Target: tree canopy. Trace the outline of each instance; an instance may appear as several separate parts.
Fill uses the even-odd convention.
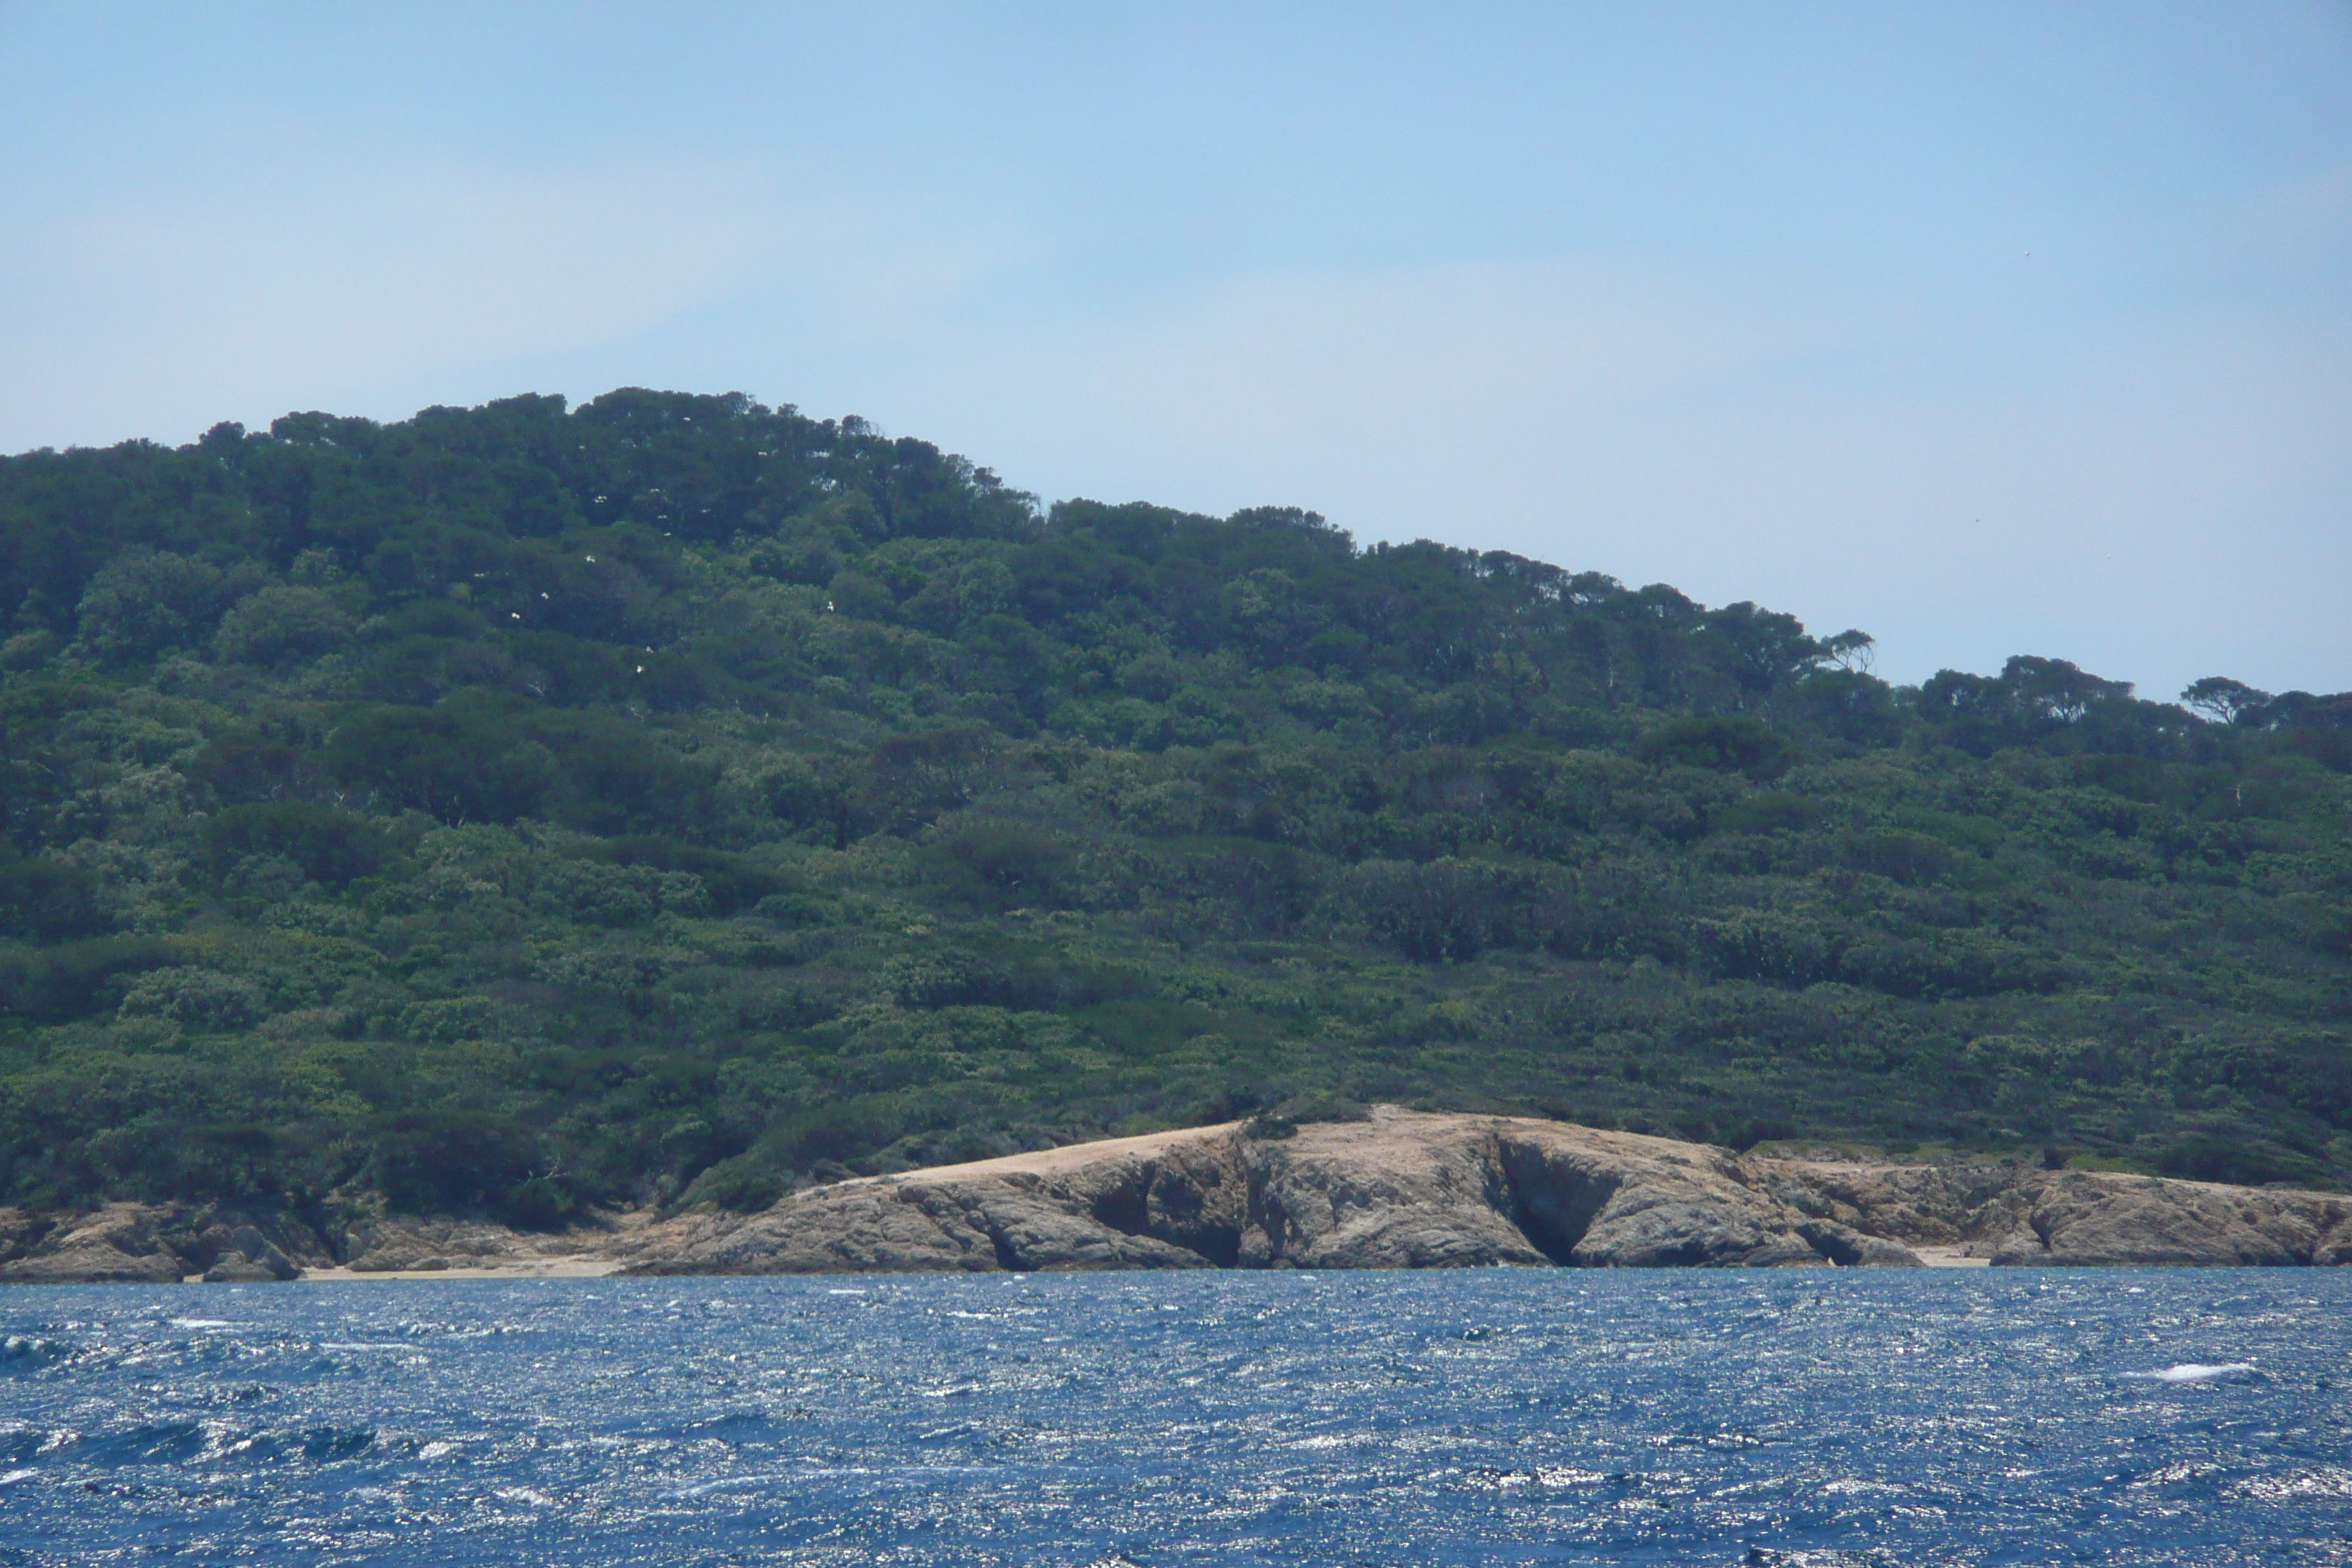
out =
[[[22,453],[0,470],[0,1203],[173,1194],[485,1210],[542,1225],[599,1201],[760,1203],[798,1183],[1255,1111],[1331,1116],[1370,1099],[1548,1114],[1744,1144],[1781,1135],[2036,1152],[2236,1180],[2352,1181],[2352,694],[2270,693],[2217,676],[2163,703],[2047,656],[1900,688],[1873,675],[1866,633],[1816,636],[1786,614],[1428,542],[1363,548],[1312,511],[1269,506],[1213,518],[1150,505],[1035,501],[933,445],[750,401],[625,389],[576,407],[532,395],[384,425],[309,413],[190,443]]]

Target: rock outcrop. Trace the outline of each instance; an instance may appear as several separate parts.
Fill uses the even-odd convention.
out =
[[[46,1224],[13,1215],[20,1254],[0,1266],[0,1279],[19,1283],[158,1283],[180,1281],[186,1270],[180,1256],[162,1243],[157,1221],[162,1211],[137,1205],[117,1204]]]
[[[277,1243],[249,1223],[217,1227],[227,1234],[209,1237],[216,1250],[216,1259],[202,1273],[203,1281],[210,1283],[281,1281],[299,1278],[303,1269]]]
[[[1266,1268],[1906,1266],[1923,1263],[1920,1247],[2000,1266],[2352,1263],[2352,1197],[1981,1163],[1873,1165],[1736,1156],[1724,1149],[1532,1120],[1429,1114],[1380,1107],[1364,1121],[1308,1125],[1286,1140],[1255,1139],[1240,1124],[1189,1130],[830,1185],[791,1196],[757,1215],[694,1215],[650,1227],[619,1252],[633,1273],[814,1272],[1235,1267]]]
[[[1789,1204],[1874,1235],[1912,1244],[1951,1247],[1997,1266],[2332,1266],[2352,1263],[2352,1196],[2289,1190],[2251,1188],[2110,1173],[2028,1170],[1971,1164],[1865,1166],[1793,1161],[1756,1162],[1774,1194]]]
[[[759,1215],[701,1216],[652,1228],[635,1243],[631,1271],[650,1273],[889,1271],[1229,1267],[1344,1268],[1516,1265],[1750,1267],[1918,1263],[1909,1249],[1826,1215],[1803,1213],[1771,1193],[1752,1169],[1725,1150],[1538,1121],[1425,1114],[1381,1107],[1366,1121],[1306,1125],[1289,1139],[1259,1139],[1238,1124],[1108,1142],[908,1174],[848,1182],[789,1197]]]
[[[436,1272],[453,1269],[521,1268],[595,1254],[611,1239],[614,1226],[595,1222],[558,1232],[520,1232],[497,1223],[475,1219],[432,1216],[386,1216],[359,1220],[341,1228],[338,1239],[344,1268],[356,1273]]]
[[[2352,1261],[2352,1205],[2301,1194],[2139,1178],[2067,1173],[2034,1184],[2019,1223],[1995,1243],[1989,1255],[1995,1265],[2331,1265]]]
[[[294,1279],[306,1267],[331,1260],[326,1244],[313,1229],[279,1214],[249,1216],[184,1205],[114,1203],[83,1213],[37,1217],[17,1210],[0,1210],[0,1283],[175,1282],[193,1277],[225,1281]]]
[[[0,1283],[175,1282],[197,1279],[212,1283],[284,1281],[333,1268],[382,1271],[471,1267],[482,1261],[521,1263],[590,1249],[604,1237],[600,1229],[575,1236],[532,1236],[490,1223],[447,1219],[371,1220],[344,1224],[278,1211],[239,1212],[205,1205],[113,1203],[85,1213],[36,1216],[19,1210],[0,1210]]]
[[[2352,1263],[2352,1197],[1990,1163],[1892,1165],[1739,1156],[1720,1148],[1536,1120],[1423,1113],[1382,1107],[1360,1121],[1310,1124],[1276,1139],[1237,1123],[1112,1140],[805,1190],[752,1215],[599,1215],[561,1233],[523,1233],[476,1218],[382,1217],[345,1220],[124,1203],[65,1216],[0,1210],[0,1282],[247,1281],[423,1272],[803,1273],[1239,1268],[1667,1267],[1901,1266],[1955,1257],[1994,1265],[2330,1265]]]

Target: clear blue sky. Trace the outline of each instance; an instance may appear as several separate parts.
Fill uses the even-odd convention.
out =
[[[1895,679],[2054,654],[2166,697],[2201,674],[2333,691],[2352,677],[2352,5],[0,5],[0,448],[190,438],[211,423],[317,407],[383,417],[537,389],[585,397],[621,384],[737,391],[937,440],[1037,492],[1221,510],[1261,502],[1312,506],[1366,541],[1428,536],[1793,611],[1817,630],[1871,630]]]

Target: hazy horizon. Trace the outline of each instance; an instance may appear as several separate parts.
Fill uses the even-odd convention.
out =
[[[2276,689],[2352,688],[2352,9],[2313,3],[2168,8],[1582,12],[1080,8],[705,9],[686,19],[605,9],[411,7],[388,19],[251,5],[178,16],[114,5],[0,5],[0,280],[14,309],[0,378],[0,448],[191,439],[208,425],[316,408],[383,419],[535,390],[583,400],[626,384],[751,395],[937,441],[1036,493],[1226,512],[1253,503],[1308,506],[1367,542],[1425,536],[1791,612],[1822,634],[1855,625],[1880,639],[1879,672],[1904,682],[2025,652],[2067,658],[2163,700],[2208,673]]]

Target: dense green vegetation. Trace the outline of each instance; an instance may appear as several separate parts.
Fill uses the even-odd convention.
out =
[[[1870,676],[1861,633],[1816,639],[1787,616],[1429,543],[1361,550],[1311,512],[1261,509],[1226,518],[1028,498],[929,445],[730,398],[620,391],[580,407],[529,397],[385,426],[307,414],[171,449],[143,444],[1,459],[0,1201],[52,1205],[102,1194],[371,1199],[553,1223],[588,1201],[762,1201],[796,1182],[1260,1110],[1317,1116],[1375,1099],[1540,1112],[1740,1143],[1788,1134],[2063,1152],[2221,1179],[2352,1181],[2352,697],[2273,696],[2216,679],[2164,706],[2052,658],[1896,689]]]

